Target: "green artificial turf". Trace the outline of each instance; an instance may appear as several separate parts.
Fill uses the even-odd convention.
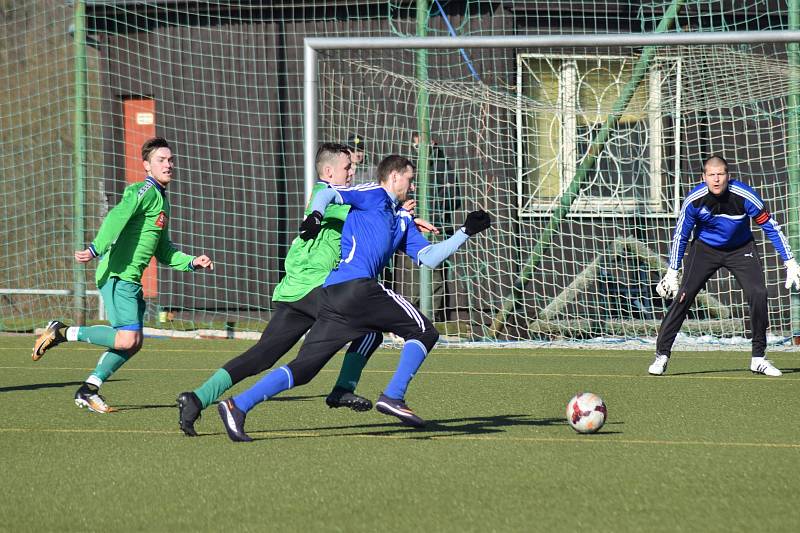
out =
[[[746,352],[675,353],[666,377],[647,376],[650,351],[438,349],[431,354],[409,389],[407,403],[430,422],[425,430],[413,430],[373,410],[366,413],[328,409],[323,400],[335,380],[342,357],[338,355],[314,381],[255,407],[245,425],[255,443],[230,443],[212,405],[197,424],[200,438],[186,438],[178,429],[174,399],[179,392],[195,388],[227,360],[249,347],[251,342],[146,339],[144,349],[103,386],[103,395],[121,411],[106,415],[91,414],[74,406],[72,396],[102,351],[82,342],[59,346],[35,363],[29,358],[33,336],[1,336],[0,341],[0,443],[2,468],[0,530],[16,531],[610,531],[795,531],[800,523],[800,433],[797,424],[800,359],[795,352],[774,353],[772,359],[786,373],[780,379],[751,375]],[[564,421],[566,401],[578,391],[593,391],[606,399],[609,420],[598,435],[577,435]],[[365,370],[358,392],[374,400],[390,377],[398,357],[397,350],[379,350]],[[234,393],[254,383],[253,378],[234,388]]]

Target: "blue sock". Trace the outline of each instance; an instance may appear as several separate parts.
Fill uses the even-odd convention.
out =
[[[268,399],[285,390],[292,388],[294,383],[293,377],[290,369],[286,365],[273,370],[247,390],[233,398],[237,407],[246,413],[259,403]]]
[[[411,340],[406,342],[401,352],[398,366],[391,380],[384,391],[384,395],[393,399],[403,400],[409,383],[416,373],[427,355],[427,350],[423,344],[417,340]]]

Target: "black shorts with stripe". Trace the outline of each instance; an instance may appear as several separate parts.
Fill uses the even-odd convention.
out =
[[[317,287],[299,300],[291,302],[276,302],[276,309],[257,343],[240,355],[228,361],[223,367],[231,377],[232,383],[236,384],[248,377],[256,375],[274,366],[309,330],[317,319],[322,292],[322,287]],[[353,339],[355,339],[349,351],[358,352],[367,360],[381,343],[383,338],[380,333],[372,331]]]
[[[402,296],[386,288],[375,279],[362,278],[322,288],[317,321],[308,333],[297,357],[287,365],[292,370],[295,386],[307,383],[320,371],[331,357],[348,342],[373,331],[394,333],[407,341],[414,339],[419,341],[430,351],[438,339],[439,335],[431,321]]]

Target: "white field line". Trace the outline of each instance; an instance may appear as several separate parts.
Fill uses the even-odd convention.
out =
[[[677,379],[738,381],[745,380],[768,380],[774,383],[799,381],[800,377],[784,376],[780,378],[769,378],[765,376],[752,375],[734,376],[704,376],[691,374],[669,375],[654,377],[644,374],[597,374],[575,373],[545,373],[511,372],[465,371],[419,371],[418,374],[433,375],[519,377],[591,378],[626,379],[673,380]],[[40,365],[34,366],[0,366],[0,370],[47,371],[83,371],[92,370],[93,367],[56,367]],[[157,372],[161,373],[180,372],[214,372],[217,368],[126,368],[124,372]],[[395,370],[376,370],[364,369],[363,373],[384,374],[393,374]],[[322,369],[322,373],[339,373],[338,369]]]
[[[610,445],[640,445],[726,447],[784,449],[800,449],[800,443],[743,442],[715,441],[640,439],[608,438],[594,438],[590,436],[578,436],[569,438],[457,435],[445,436],[432,435],[423,438],[436,441],[455,440],[551,444]],[[0,433],[47,433],[76,434],[140,434],[174,436],[183,436],[179,430],[105,429],[61,428],[0,428]],[[299,432],[253,431],[247,432],[252,436],[280,438],[350,438],[355,439],[418,440],[425,430],[410,432],[408,436],[400,435],[357,435],[351,434],[341,435],[312,432]]]

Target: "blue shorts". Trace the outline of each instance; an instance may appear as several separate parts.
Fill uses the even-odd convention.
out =
[[[143,330],[143,319],[146,307],[144,299],[142,285],[119,279],[115,277],[110,277],[103,286],[99,288],[110,325],[119,330]]]

